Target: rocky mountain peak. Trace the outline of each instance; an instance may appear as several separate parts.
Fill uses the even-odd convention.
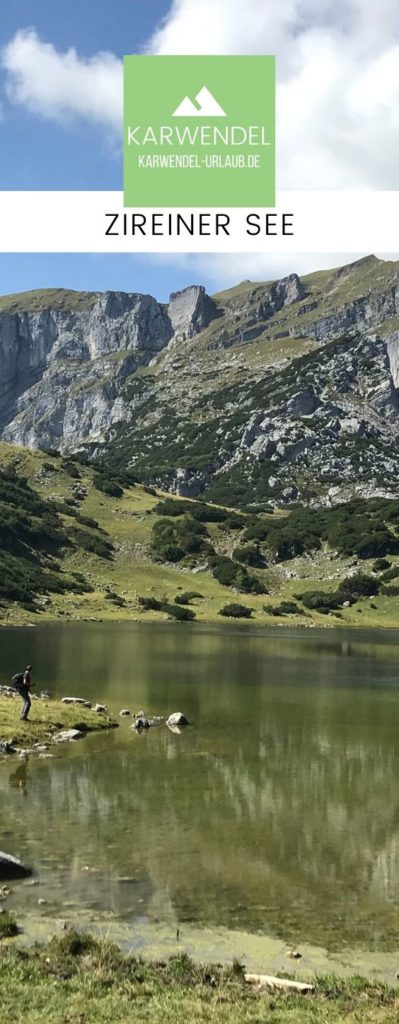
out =
[[[208,326],[219,314],[218,308],[213,299],[208,296],[203,285],[193,285],[171,294],[168,307],[168,313],[175,336],[183,338],[190,338]]]

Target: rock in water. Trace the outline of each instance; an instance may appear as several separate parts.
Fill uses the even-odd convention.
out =
[[[124,708],[122,709],[121,709],[120,713],[119,713],[121,717],[127,717],[131,715],[130,709]]]
[[[185,726],[189,724],[188,720],[182,713],[177,712],[170,715],[165,723],[169,726]]]
[[[0,851],[0,880],[11,879],[25,878],[32,875],[32,869],[23,864],[19,859]]]
[[[71,728],[72,729],[63,730],[57,734],[56,734],[54,738],[55,742],[59,743],[73,741],[77,740],[84,737],[85,732],[79,729]]]
[[[150,723],[147,719],[140,717],[136,717],[135,721],[132,727],[134,730],[141,731],[141,730],[150,728]]]

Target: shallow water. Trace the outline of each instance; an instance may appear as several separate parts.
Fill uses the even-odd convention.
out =
[[[40,885],[15,884],[8,905],[20,916],[41,913],[46,920],[74,916],[107,917],[126,926],[175,930],[186,927],[230,928],[333,950],[357,946],[381,950],[399,947],[399,632],[271,629],[263,631],[196,626],[80,624],[0,631],[2,682],[31,660],[37,689],[48,687],[56,696],[75,695],[106,703],[114,714],[124,706],[153,715],[182,710],[194,724],[181,735],[172,734],[164,725],[140,736],[131,731],[129,719],[120,719],[120,729],[90,737],[57,753],[55,760],[30,759],[27,767],[13,759],[0,764],[0,848],[18,854],[36,868]]]

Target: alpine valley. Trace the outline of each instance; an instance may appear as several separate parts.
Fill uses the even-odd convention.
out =
[[[399,575],[399,474],[399,264],[369,257],[336,269],[264,283],[245,282],[211,297],[197,284],[172,295],[167,305],[148,295],[121,292],[83,293],[54,289],[11,295],[0,299],[1,546],[7,548],[6,511],[16,507],[29,520],[29,497],[17,502],[11,488],[27,488],[39,498],[34,521],[53,516],[53,542],[35,541],[33,527],[16,523],[16,548],[11,557],[35,559],[45,573],[81,572],[82,539],[89,589],[79,579],[69,614],[105,615],[106,579],[128,614],[168,614],[180,588],[192,592],[198,618],[210,619],[231,601],[241,617],[302,616],[305,624],[326,619],[393,625],[398,622],[398,587],[388,585]],[[34,605],[49,614],[67,613],[63,597],[44,584],[24,595],[0,591],[5,621]],[[76,517],[65,541],[66,517]]]

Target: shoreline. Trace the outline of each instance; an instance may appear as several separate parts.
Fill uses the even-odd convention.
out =
[[[248,973],[248,964],[240,954],[225,964],[207,957],[196,961],[181,947],[163,959],[145,960],[136,949],[126,954],[106,931],[98,936],[72,928],[52,937],[50,941],[32,946],[22,945],[15,935],[16,923],[10,915],[5,923],[0,941],[0,988],[1,1002],[6,1018],[15,1020],[17,1024],[36,1024],[42,1017],[44,1006],[47,1024],[59,1024],[60,1020],[78,1020],[90,1024],[135,1024],[147,1019],[153,1024],[181,1024],[189,1020],[191,1024],[201,1024],[205,1019],[213,1024],[257,1024],[261,1019],[276,1023],[313,1024],[316,1019],[329,1024],[341,1024],[352,1019],[361,1020],[363,1024],[390,1023],[397,1019],[398,981],[385,983],[374,976],[369,980],[356,972],[340,978],[334,971],[318,970],[311,975],[293,962],[288,971],[281,968],[275,973],[269,969],[270,960],[264,963],[261,975]]]

